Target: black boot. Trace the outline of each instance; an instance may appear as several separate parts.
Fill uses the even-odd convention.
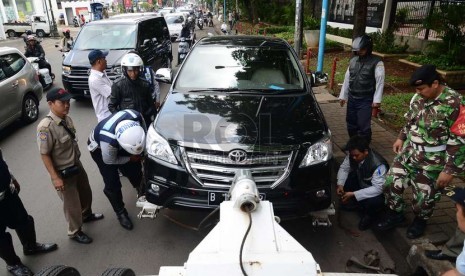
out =
[[[423,235],[426,228],[427,222],[426,220],[418,217],[415,217],[411,225],[408,227],[407,232],[407,237],[410,239],[415,239]]]
[[[11,233],[5,232],[4,233],[0,233],[0,258],[2,258],[6,263],[7,264],[7,268],[22,264],[20,258],[16,255],[12,241]]]
[[[26,223],[20,226],[15,229],[21,242],[23,246],[23,253],[26,255],[31,255],[39,253],[45,253],[53,251],[57,249],[57,244],[53,243],[44,244],[36,242],[36,235],[33,217],[29,215]]]
[[[390,210],[389,209],[388,214],[384,220],[377,224],[377,225],[376,229],[384,231],[392,229],[400,225],[404,222],[405,218],[403,214],[403,213],[392,211],[394,210]]]
[[[128,230],[132,230],[133,229],[133,225],[132,222],[129,217],[126,209],[125,208],[122,212],[118,213],[117,212],[117,217],[121,226],[126,229]]]

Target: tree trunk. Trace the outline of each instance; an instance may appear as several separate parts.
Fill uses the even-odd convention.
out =
[[[367,18],[367,14],[368,0],[355,0],[354,11],[354,23],[353,34],[353,38],[358,37],[364,34],[365,34],[366,24]]]

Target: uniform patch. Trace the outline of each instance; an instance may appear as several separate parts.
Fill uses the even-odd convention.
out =
[[[47,141],[48,137],[48,133],[46,132],[40,132],[39,131],[38,136],[41,142],[42,141]]]

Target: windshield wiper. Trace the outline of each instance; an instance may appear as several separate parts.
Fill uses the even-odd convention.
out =
[[[239,91],[239,89],[237,88],[207,88],[203,89],[196,89],[190,90],[187,92],[228,92]]]

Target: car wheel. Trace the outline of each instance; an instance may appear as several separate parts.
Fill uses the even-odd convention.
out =
[[[54,266],[47,267],[39,271],[38,273],[34,274],[34,276],[80,276],[80,274],[75,268],[66,266],[64,265],[52,265]]]
[[[8,36],[11,37],[15,37],[16,36],[16,32],[13,30],[9,30],[8,32]]]
[[[44,37],[45,36],[45,32],[42,30],[37,30],[36,33],[37,36],[40,37]]]
[[[24,97],[22,105],[22,120],[26,123],[28,124],[33,122],[37,120],[38,118],[39,109],[39,105],[38,101],[33,95],[29,94],[28,94]]]
[[[135,274],[133,270],[126,268],[109,268],[104,271],[101,276],[135,276]]]

